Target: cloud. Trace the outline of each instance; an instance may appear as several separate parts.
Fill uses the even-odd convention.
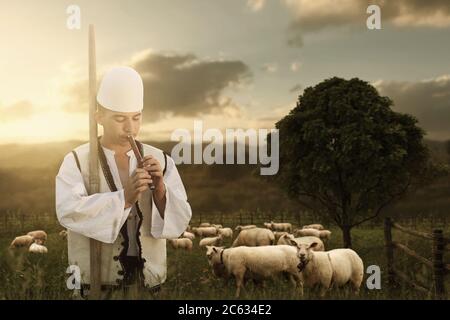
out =
[[[265,72],[270,73],[274,73],[278,71],[278,67],[276,63],[266,63],[260,68]]]
[[[394,101],[394,105],[393,109],[400,112],[412,114],[419,120],[419,125],[427,131],[429,138],[436,139],[450,139],[450,75],[443,76],[418,82],[382,81],[378,81],[374,83],[375,87],[379,90],[380,94],[390,97]]]
[[[32,103],[26,100],[23,100],[16,102],[9,106],[3,106],[0,108],[1,112],[0,115],[0,120],[3,121],[13,121],[31,117],[35,111],[35,109],[32,104]]]
[[[291,71],[296,72],[301,68],[302,64],[301,62],[295,61],[296,62],[292,62],[290,67]]]
[[[300,84],[296,84],[296,85],[292,87],[289,91],[291,93],[297,93],[303,89],[303,86]]]
[[[229,113],[232,109],[235,114],[239,107],[225,94],[225,90],[231,90],[248,83],[252,76],[249,67],[240,60],[212,60],[198,59],[194,54],[157,53],[150,51],[143,51],[133,56],[128,64],[139,72],[144,83],[144,121],[153,122],[165,117],[180,116],[194,116],[212,113]],[[72,97],[70,104],[66,105],[65,110],[75,112],[87,112],[87,80],[80,80],[73,83],[66,90],[66,94]]]
[[[256,12],[261,10],[265,5],[265,0],[248,0],[247,3],[247,7],[250,8],[251,11]]]
[[[365,29],[366,21],[369,15],[366,12],[368,5],[375,4],[380,6],[382,23],[388,23],[398,27],[425,27],[442,28],[450,26],[450,2],[447,0],[433,0],[429,1],[415,0],[397,0],[393,1],[379,0],[316,0],[312,1],[306,0],[282,0],[288,9],[293,13],[294,17],[288,28],[288,45],[295,47],[301,47],[303,44],[303,34],[318,31],[332,27],[359,26]]]

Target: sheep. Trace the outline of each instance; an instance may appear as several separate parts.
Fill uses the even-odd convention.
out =
[[[220,229],[224,227],[220,224],[211,224],[211,227],[216,227],[214,228]]]
[[[67,230],[63,230],[59,232],[59,236],[63,239],[66,239],[67,237]]]
[[[199,242],[199,246],[202,247],[204,247],[208,245],[211,246],[220,246],[222,243],[223,239],[222,235],[221,235],[214,237],[210,237],[204,238]]]
[[[239,225],[235,227],[235,231],[239,232],[243,230],[249,230],[247,229],[257,228],[257,226],[255,225],[247,225],[241,226],[243,225]]]
[[[269,222],[264,222],[263,224],[265,228],[270,229],[272,228],[272,223],[271,222],[267,223]]]
[[[37,243],[32,243],[29,248],[28,251],[32,253],[35,253],[44,254],[48,253],[48,251],[46,247]]]
[[[284,234],[278,239],[277,244],[278,245],[291,245],[291,241],[290,243],[289,239],[294,239],[294,236],[288,233],[285,234]]]
[[[315,229],[296,229],[294,232],[295,237],[313,236],[319,238],[320,238],[320,231]]]
[[[171,245],[174,249],[184,249],[188,251],[191,251],[193,247],[193,244],[191,240],[187,238],[180,238],[176,239],[170,239],[168,240]]]
[[[303,284],[310,288],[320,285],[320,296],[323,297],[331,286],[341,287],[350,282],[355,294],[358,295],[363,278],[364,270],[363,262],[356,252],[350,249],[336,249],[324,252],[312,250],[319,243],[315,242],[309,244],[303,243],[299,243],[295,240],[291,240],[293,245],[297,247],[297,255],[300,261],[297,268],[301,271]]]
[[[322,224],[312,224],[308,225],[305,225],[301,228],[305,229],[309,229],[324,230],[324,228]]]
[[[191,232],[191,227],[192,226],[188,225],[185,231],[190,232]]]
[[[196,235],[202,237],[207,237],[216,236],[217,234],[217,229],[213,227],[194,227],[193,229],[192,227],[192,232]]]
[[[291,232],[292,230],[292,224],[290,223],[274,223],[272,220],[271,222],[271,227],[268,229],[271,229],[273,231],[282,231]]]
[[[273,277],[278,274],[282,274],[287,273],[291,278],[293,284],[302,291],[302,286],[300,273],[298,269],[297,249],[291,246],[284,245],[280,246],[241,247],[224,249],[225,248],[212,247],[211,251],[213,252],[210,258],[210,264],[217,264],[222,263],[225,267],[226,271],[236,279],[236,298],[238,298],[244,285],[245,276],[251,274],[251,276],[264,279]]]
[[[278,231],[274,231],[276,232],[273,232],[275,237],[275,241],[278,241],[279,240],[281,236],[289,234],[288,232],[280,231],[282,232]]]
[[[27,233],[27,235],[33,236],[35,243],[43,245],[47,239],[47,234],[45,231],[41,230],[35,230],[37,231],[32,231]]]
[[[212,225],[210,223],[206,222],[202,223],[198,226],[201,227],[209,227]]]
[[[309,245],[315,242],[318,244],[311,249],[314,251],[325,251],[325,247],[324,244],[321,239],[313,236],[304,236],[306,237],[302,237],[294,238],[297,244],[298,243],[308,244]],[[292,244],[290,243],[289,243],[290,245]]]
[[[182,238],[186,238],[191,240],[191,241],[195,239],[195,235],[193,233],[186,231],[179,237]]]
[[[11,243],[10,246],[11,249],[15,248],[26,247],[28,248],[34,241],[33,237],[29,235],[25,235],[16,237],[15,238]]]
[[[327,241],[330,239],[331,235],[331,231],[327,230],[322,230],[318,232],[320,232],[319,238],[323,239]]]
[[[218,234],[221,235],[225,238],[232,238],[233,236],[233,230],[230,228],[221,228],[219,229],[218,230]]]
[[[252,229],[242,230],[233,242],[232,247],[247,246],[264,246],[271,245],[275,244],[275,238],[272,231],[267,229],[261,228],[250,228]]]

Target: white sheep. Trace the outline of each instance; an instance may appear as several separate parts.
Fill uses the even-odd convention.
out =
[[[249,230],[247,229],[257,228],[257,226],[255,225],[247,225],[241,226],[243,225],[239,225],[235,227],[235,231],[239,232],[243,230]]]
[[[195,238],[195,235],[193,233],[186,231],[179,237],[182,238],[186,238],[192,240],[196,239]]]
[[[305,229],[309,229],[324,230],[324,228],[322,224],[312,224],[308,225],[305,225],[301,228]]]
[[[291,243],[290,239],[294,239],[294,236],[292,234],[286,233],[282,235],[278,238],[277,245],[291,245]]]
[[[331,235],[331,231],[327,230],[322,230],[318,232],[320,232],[319,238],[323,239],[328,241],[330,239]]]
[[[282,232],[278,231],[274,231],[276,232],[273,232],[275,237],[275,241],[278,241],[279,240],[281,236],[289,234],[288,232],[280,231]]]
[[[297,255],[300,262],[298,265],[299,270],[301,271],[303,284],[308,287],[312,288],[316,286],[320,286],[320,296],[323,297],[331,286],[341,287],[349,283],[352,287],[355,294],[358,294],[363,279],[364,269],[363,262],[356,252],[350,249],[336,249],[324,252],[312,250],[318,244],[314,241],[312,244],[298,243],[294,239],[291,244],[297,246]]]
[[[292,224],[290,223],[276,223],[272,221],[271,222],[271,227],[268,229],[271,229],[273,231],[281,231],[292,232]]]
[[[48,251],[46,247],[37,243],[32,243],[29,248],[28,251],[32,253],[35,253],[44,254],[48,253]]]
[[[233,230],[230,228],[220,228],[219,230],[218,228],[218,233],[224,237],[225,238],[232,238],[233,236]]]
[[[11,249],[15,248],[26,247],[28,248],[34,241],[33,237],[29,235],[25,235],[16,237],[15,238],[11,243],[10,246]]]
[[[199,245],[200,247],[211,246],[220,246],[222,243],[223,239],[222,235],[220,235],[215,237],[211,237],[203,238],[204,239],[200,240]]]
[[[302,288],[300,273],[298,269],[298,260],[296,248],[284,245],[280,246],[242,247],[225,249],[216,247],[212,247],[211,251],[210,264],[216,264],[223,263],[228,274],[234,276],[236,283],[236,298],[238,298],[241,290],[244,286],[244,281],[247,274],[261,279],[271,278],[277,275],[287,273],[295,286],[300,289]]]
[[[170,239],[168,240],[171,245],[174,249],[184,249],[188,251],[191,251],[193,247],[193,244],[191,240],[187,238],[180,238],[176,239]]]
[[[293,231],[295,236],[296,237],[313,236],[319,238],[320,238],[320,231],[315,229],[297,229]]]
[[[27,235],[29,235],[33,237],[35,243],[43,245],[47,239],[47,234],[45,231],[41,230],[36,230],[34,231],[28,232]]]
[[[301,243],[305,244],[310,245],[315,242],[318,244],[311,249],[314,251],[325,251],[325,247],[323,241],[319,238],[312,236],[307,236],[303,237],[298,237],[293,239],[297,242],[295,243]],[[290,245],[293,243],[289,243]]]
[[[272,231],[268,229],[262,228],[252,228],[250,229],[242,230],[233,242],[232,247],[245,246],[262,246],[271,245],[275,244],[275,237]]]
[[[220,224],[211,224],[211,227],[216,227],[214,228],[220,229],[224,227]]]
[[[193,233],[198,236],[203,237],[207,237],[216,236],[217,234],[217,229],[213,227],[195,227],[193,228],[192,229],[192,233]]]
[[[210,223],[206,222],[202,223],[198,226],[201,227],[209,227],[212,225]]]

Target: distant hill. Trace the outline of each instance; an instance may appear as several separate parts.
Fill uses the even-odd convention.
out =
[[[179,165],[178,169],[187,191],[188,197],[194,213],[207,215],[216,212],[229,213],[236,212],[240,210],[249,211],[259,210],[269,212],[298,212],[304,209],[294,201],[287,198],[285,194],[277,186],[262,180],[255,172],[256,165]],[[75,147],[85,142],[81,141],[68,141],[66,142],[24,145],[16,144],[0,145],[0,214],[5,211],[18,211],[30,213],[54,212],[54,183],[57,172],[63,157]],[[406,197],[388,210],[398,212],[407,216],[428,215],[447,215],[450,210],[450,199],[449,195],[450,182],[445,178]],[[439,162],[449,163],[450,158],[445,143],[437,141],[426,141],[433,159]],[[164,150],[170,154],[175,142],[146,142]]]

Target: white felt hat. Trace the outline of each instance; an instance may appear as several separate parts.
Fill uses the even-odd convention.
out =
[[[103,76],[97,95],[97,102],[103,107],[110,110],[118,112],[140,112],[143,108],[143,81],[139,74],[133,69],[129,67],[114,67]]]

